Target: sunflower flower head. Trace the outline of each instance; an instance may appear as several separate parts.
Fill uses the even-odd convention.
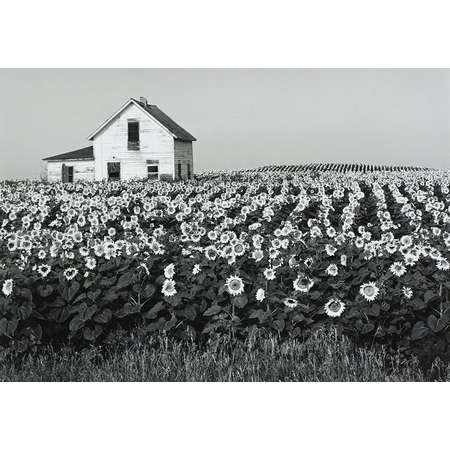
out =
[[[374,282],[369,282],[360,286],[360,294],[369,302],[371,302],[375,300],[379,293],[379,289]]]
[[[288,307],[293,309],[294,308],[298,305],[298,301],[296,299],[292,298],[285,298],[283,301],[284,305]]]
[[[330,317],[339,317],[344,312],[345,308],[345,303],[338,299],[334,298],[332,298],[325,304],[324,309],[326,314]]]
[[[7,297],[11,295],[13,290],[14,284],[13,280],[12,279],[8,279],[3,282],[2,290],[3,294]]]
[[[294,290],[306,293],[311,289],[314,284],[313,280],[307,276],[303,274],[299,274],[299,275],[293,282],[293,286]]]
[[[225,285],[230,295],[235,296],[242,294],[244,291],[244,284],[242,280],[239,276],[234,275],[227,278]]]
[[[262,302],[265,298],[265,293],[264,289],[260,288],[259,288],[256,293],[256,299],[258,302]]]
[[[175,281],[172,279],[167,278],[164,282],[161,291],[164,296],[171,297],[177,294],[176,285]]]

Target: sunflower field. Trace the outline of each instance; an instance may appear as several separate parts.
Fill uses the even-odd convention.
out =
[[[316,330],[331,325],[359,342],[378,343],[404,351],[447,357],[450,353],[449,249],[450,245],[450,172],[438,170],[350,172],[326,171],[291,173],[218,173],[180,182],[151,182],[141,181],[88,183],[0,182],[0,347],[5,351],[24,351],[50,341],[83,345],[107,342],[116,331],[138,328],[146,333],[165,332],[180,338],[202,338],[221,333],[244,338],[251,330],[262,329],[286,339],[308,336]]]

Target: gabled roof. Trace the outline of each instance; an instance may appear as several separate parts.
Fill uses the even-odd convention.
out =
[[[87,138],[91,140],[111,122],[128,106],[132,103],[142,110],[148,115],[154,119],[176,139],[189,142],[196,141],[196,138],[189,133],[168,116],[155,105],[147,105],[131,97],[119,110],[110,117]]]
[[[81,160],[79,159],[88,160],[94,160],[93,146],[89,146],[81,149],[76,150],[49,157],[42,159],[45,161],[52,161],[73,160]]]
[[[179,125],[174,121],[155,105],[146,105],[134,99],[131,99],[136,103],[137,103],[148,113],[172,133],[174,134],[177,139],[187,141],[196,141],[196,138]]]

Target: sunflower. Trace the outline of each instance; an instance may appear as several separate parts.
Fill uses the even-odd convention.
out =
[[[228,258],[234,255],[232,246],[230,245],[226,245],[222,250],[221,254],[223,258]]]
[[[9,240],[7,244],[8,250],[11,252],[15,251],[17,248],[17,241],[15,240]]]
[[[175,273],[174,264],[172,263],[167,266],[166,266],[164,270],[164,274],[167,279],[172,279]]]
[[[338,272],[338,268],[336,264],[331,264],[327,267],[326,272],[327,274],[331,276],[337,276]]]
[[[174,280],[172,279],[166,279],[163,284],[162,290],[161,291],[163,295],[169,297],[174,296],[177,292],[175,285],[176,284]]]
[[[94,252],[97,257],[101,257],[104,253],[104,245],[101,243],[94,245]]]
[[[206,247],[204,251],[205,251],[205,255],[208,260],[215,260],[217,256],[217,250],[215,246],[213,245]]]
[[[257,262],[259,262],[262,258],[263,260],[264,255],[263,251],[259,249],[257,249],[252,252],[252,258]]]
[[[322,235],[322,233],[319,227],[317,226],[313,226],[310,231],[310,235],[312,238],[321,237]]]
[[[218,236],[216,231],[214,230],[210,230],[207,235],[209,239],[213,241],[217,240]]]
[[[79,231],[78,231],[74,233],[73,238],[74,242],[79,243],[81,243],[83,239],[83,234]]]
[[[312,266],[313,262],[313,258],[309,257],[304,260],[304,265],[308,268],[310,268]]]
[[[294,268],[299,266],[299,262],[295,256],[296,255],[291,255],[288,261],[288,264],[290,268]]]
[[[254,223],[248,226],[249,230],[253,231],[254,230],[258,229],[261,225],[262,224],[255,222],[257,223]]]
[[[414,266],[418,260],[418,257],[413,254],[412,252],[408,252],[404,257],[405,263],[407,266]]]
[[[379,289],[374,282],[369,282],[360,286],[360,294],[369,302],[371,302],[375,300],[379,293]]]
[[[3,282],[2,290],[3,294],[7,297],[10,296],[13,290],[14,283],[12,279],[8,279]]]
[[[280,253],[278,250],[272,247],[269,250],[269,257],[270,259],[274,259],[278,257]]]
[[[87,247],[80,247],[79,252],[81,256],[86,257],[89,255],[90,251]]]
[[[411,288],[409,287],[405,287],[405,285],[402,289],[402,292],[405,298],[409,299],[413,296],[413,292]]]
[[[290,298],[285,298],[283,301],[284,305],[290,308],[294,308],[298,305],[298,301],[296,299]]]
[[[390,270],[395,276],[399,277],[405,274],[407,270],[403,263],[399,262],[395,262],[390,266]]]
[[[303,274],[299,274],[299,275],[293,282],[293,284],[294,290],[306,293],[307,292],[309,291],[314,284],[314,281],[307,276]]]
[[[264,289],[260,288],[259,288],[256,293],[256,300],[260,302],[262,302],[265,298],[265,293]]]
[[[48,265],[44,264],[38,266],[37,271],[41,276],[41,277],[46,278],[50,272],[51,271],[51,267]]]
[[[450,267],[449,261],[447,259],[442,257],[437,261],[436,266],[439,270],[448,271]]]
[[[270,281],[275,279],[276,275],[276,273],[275,269],[271,268],[266,268],[263,273],[265,278]]]
[[[244,284],[241,278],[235,275],[228,278],[227,279],[225,285],[226,286],[228,291],[232,296],[236,296],[242,294],[244,291]]]
[[[400,242],[403,247],[410,247],[412,244],[412,240],[411,236],[407,235],[405,235],[400,238]]]
[[[332,298],[325,304],[324,309],[326,314],[330,317],[338,317],[342,314],[345,309],[345,305],[341,300],[334,298]]]
[[[240,241],[233,246],[233,248],[235,255],[240,256],[242,256],[245,252],[245,248],[244,246]]]
[[[65,270],[64,271],[63,273],[66,279],[67,280],[69,281],[73,279],[78,274],[78,270],[75,268],[69,268]]]
[[[86,258],[86,262],[85,265],[89,270],[93,270],[96,266],[97,264],[95,258],[91,257],[87,257],[89,258]]]
[[[336,252],[337,250],[338,249],[330,244],[326,244],[325,249],[326,252],[328,256],[333,256]]]
[[[140,265],[139,263],[139,267],[143,268],[147,276],[148,276],[150,272],[149,272],[148,268],[144,262],[143,261]]]

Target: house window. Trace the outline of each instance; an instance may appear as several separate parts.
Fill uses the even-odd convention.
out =
[[[178,179],[181,179],[182,175],[181,177],[182,174],[181,173],[181,163],[179,162],[177,166]]]
[[[120,162],[108,162],[107,165],[108,181],[119,181],[120,179]]]
[[[187,178],[190,179],[191,179],[191,171],[190,164],[188,161],[187,166]]]
[[[159,180],[159,167],[158,163],[150,163],[152,164],[147,164],[147,179],[150,180]]]
[[[129,120],[128,123],[128,150],[139,150],[139,122],[135,120]]]

